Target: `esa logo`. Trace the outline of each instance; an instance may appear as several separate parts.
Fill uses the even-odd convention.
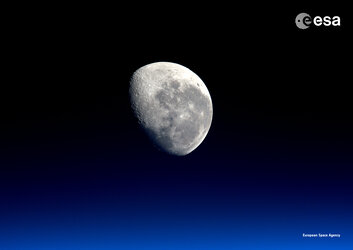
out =
[[[341,21],[339,16],[335,16],[331,18],[330,16],[323,16],[325,17],[315,16],[313,20],[308,13],[301,13],[299,14],[298,14],[295,20],[295,22],[298,28],[302,29],[306,29],[310,27],[312,23],[316,26],[322,26],[320,25],[329,26],[340,26],[340,23]]]

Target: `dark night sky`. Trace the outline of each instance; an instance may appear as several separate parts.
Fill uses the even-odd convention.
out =
[[[353,200],[353,123],[350,64],[351,43],[348,38],[349,22],[342,8],[307,7],[296,4],[284,6],[257,6],[255,11],[251,5],[226,6],[202,5],[197,7],[164,5],[142,6],[134,6],[48,6],[29,11],[24,6],[14,8],[5,24],[2,53],[3,68],[0,97],[0,249],[348,249],[352,248]],[[129,78],[136,68],[157,61],[168,61],[181,64],[193,70],[206,84],[213,100],[214,114],[212,126],[204,142],[192,153],[184,157],[169,156],[155,149],[139,128],[130,109],[128,96]],[[341,15],[342,27],[311,27],[307,30],[298,30],[294,23],[295,16],[304,11],[316,15]],[[302,233],[341,233],[341,239],[302,239]]]

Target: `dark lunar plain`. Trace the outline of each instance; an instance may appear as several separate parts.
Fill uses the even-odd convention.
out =
[[[347,34],[352,30],[351,19],[343,7],[302,4],[298,2],[291,4],[237,4],[228,6],[215,3],[195,5],[181,3],[115,5],[14,6],[6,10],[8,16],[3,25],[1,55],[2,67],[0,97],[0,249],[282,249],[351,249],[353,245],[353,114],[351,54],[352,42]],[[183,157],[172,156],[156,150],[139,128],[129,103],[129,80],[133,72],[141,66],[158,61],[174,62],[188,67],[202,79],[211,94],[213,105],[213,119],[211,127],[203,143],[191,153]],[[293,22],[301,11],[316,15],[341,15],[342,27],[312,27],[300,31]],[[341,238],[310,239],[301,237],[303,233],[341,233]]]

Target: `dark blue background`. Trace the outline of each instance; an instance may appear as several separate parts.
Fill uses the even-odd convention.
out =
[[[306,9],[296,6],[259,6],[255,12],[251,6],[237,6],[243,11],[236,11],[230,6],[139,6],[134,6],[61,6],[60,11],[53,7],[9,18],[6,40],[0,108],[1,112],[0,149],[0,249],[283,249],[351,249],[353,245],[353,194],[352,169],[353,165],[352,98],[349,90],[351,79],[348,56],[348,22],[336,29],[320,27],[302,31],[294,26],[294,17]],[[203,79],[211,94],[214,107],[213,123],[206,139],[195,151],[183,158],[164,154],[153,147],[140,129],[130,109],[128,96],[129,78],[136,68],[155,61],[172,61],[189,67]],[[302,233],[340,233],[342,238],[303,238]],[[341,10],[327,9],[323,15],[343,15]]]

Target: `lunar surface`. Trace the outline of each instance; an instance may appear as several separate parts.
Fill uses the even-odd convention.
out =
[[[156,146],[167,153],[180,156],[188,154],[200,145],[206,136],[210,128],[212,120],[213,112],[211,97],[207,88],[201,79],[189,69],[179,64],[167,62],[156,62],[144,66],[135,71],[130,80],[130,97],[132,108],[137,118],[139,123]]]

